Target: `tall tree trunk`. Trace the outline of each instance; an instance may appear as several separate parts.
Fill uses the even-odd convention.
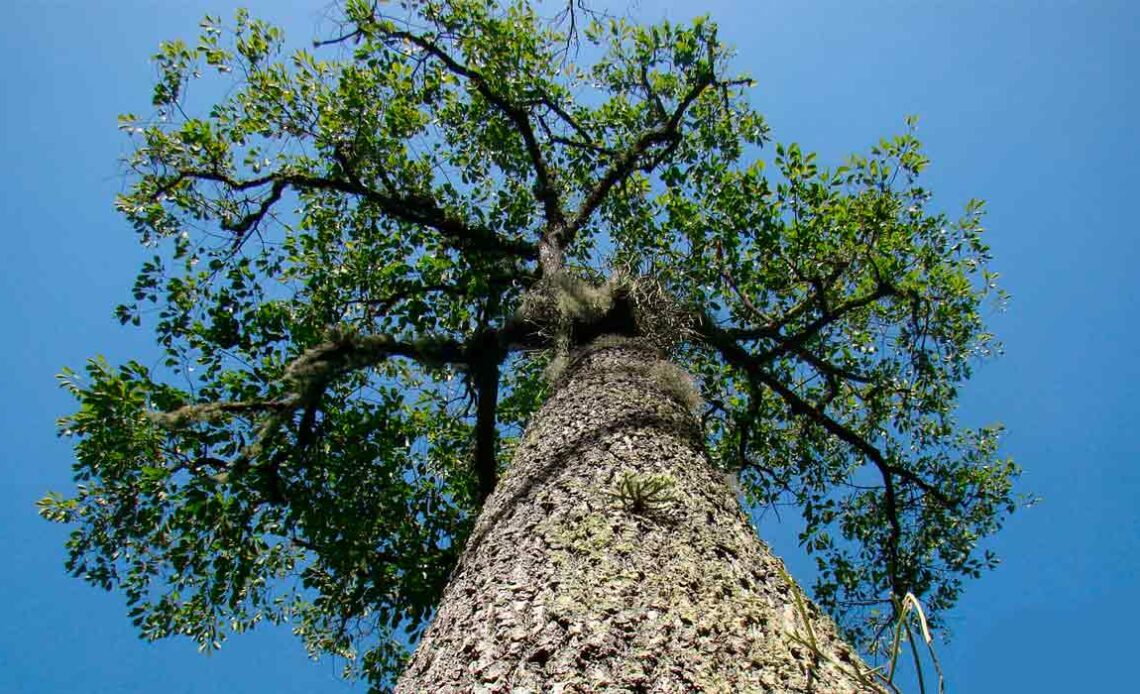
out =
[[[724,476],[710,466],[693,409],[695,392],[683,371],[638,340],[604,337],[577,353],[549,401],[535,414],[514,455],[513,465],[488,499],[434,619],[397,688],[397,692],[531,692],[850,692],[867,690],[855,672],[865,667],[851,648],[840,640],[833,624],[806,600],[750,526]]]

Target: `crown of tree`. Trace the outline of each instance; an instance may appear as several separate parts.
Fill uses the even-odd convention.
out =
[[[262,621],[292,623],[312,652],[339,654],[378,683],[390,678],[429,618],[477,514],[526,421],[550,388],[546,374],[601,320],[627,309],[637,333],[653,338],[696,378],[707,448],[714,463],[736,474],[747,504],[792,503],[804,516],[803,545],[819,562],[814,594],[859,644],[874,649],[904,595],[920,597],[934,625],[959,596],[964,582],[997,562],[978,546],[1013,509],[1014,464],[998,455],[998,427],[964,429],[954,421],[957,391],[975,363],[997,349],[981,315],[987,300],[1000,300],[975,201],[956,222],[933,210],[918,177],[927,165],[913,128],[830,170],[795,144],[775,146],[711,20],[643,26],[570,6],[553,22],[523,2],[406,0],[397,6],[348,0],[336,37],[288,52],[282,31],[239,12],[231,26],[207,17],[196,44],[162,44],[152,117],[121,118],[136,147],[128,160],[132,184],[117,204],[154,256],[138,273],[132,302],[117,308],[120,321],[154,327],[162,366],[98,361],[62,378],[81,406],[61,427],[76,439],[76,493],[43,500],[46,517],[74,524],[68,569],[91,582],[126,593],[132,619],[148,639],[184,633],[207,648]]]

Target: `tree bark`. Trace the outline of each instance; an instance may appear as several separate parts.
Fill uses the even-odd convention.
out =
[[[534,416],[516,450],[513,463],[485,505],[434,618],[397,687],[397,692],[577,693],[594,692],[874,692],[858,674],[867,670],[854,651],[838,637],[834,626],[791,582],[781,563],[757,537],[725,477],[708,462],[694,410],[696,392],[684,372],[641,341],[607,336],[577,352],[551,397]]]

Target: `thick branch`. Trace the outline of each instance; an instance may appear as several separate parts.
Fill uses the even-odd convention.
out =
[[[500,367],[503,353],[498,343],[498,336],[493,332],[487,332],[472,344],[472,379],[476,394],[475,458],[474,467],[478,484],[479,502],[481,503],[490,495],[497,483],[496,424]]]
[[[249,415],[278,414],[296,409],[296,402],[292,398],[286,399],[258,401],[233,401],[190,404],[168,412],[149,412],[148,417],[159,426],[171,430],[178,430],[195,423],[212,421],[227,415]]]
[[[400,341],[389,335],[382,334],[366,336],[345,336],[312,348],[292,362],[286,370],[285,376],[293,387],[302,404],[315,402],[329,382],[342,375],[374,365],[391,356],[402,356],[426,365],[468,363],[469,359],[463,346],[451,339],[439,337],[424,337],[411,342]]]
[[[373,335],[360,337],[345,337],[319,345],[299,356],[286,368],[284,377],[292,391],[292,396],[271,400],[229,401],[190,404],[169,412],[149,414],[155,422],[168,429],[178,429],[197,422],[211,421],[226,415],[268,415],[279,418],[302,408],[311,408],[319,399],[330,382],[339,376],[374,365],[391,356],[402,356],[427,365],[454,363],[466,364],[469,360],[467,350],[457,342],[446,338],[423,338],[410,342],[400,341],[388,335]]]
[[[479,250],[532,259],[538,255],[534,244],[504,238],[489,229],[471,225],[441,208],[431,197],[415,195],[389,195],[365,186],[358,181],[292,173],[276,173],[252,179],[240,180],[219,172],[188,169],[179,171],[175,181],[190,179],[217,182],[234,191],[249,190],[267,185],[272,186],[270,195],[257,211],[236,224],[226,227],[236,231],[251,229],[278,199],[286,187],[298,190],[328,190],[361,197],[378,206],[382,211],[398,220],[422,225],[436,230],[455,248],[463,250]]]

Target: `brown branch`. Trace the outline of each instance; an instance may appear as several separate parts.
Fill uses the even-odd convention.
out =
[[[213,421],[225,415],[246,415],[277,414],[290,411],[296,408],[295,401],[291,398],[272,400],[226,401],[189,404],[167,412],[150,411],[146,414],[153,422],[161,427],[172,431],[182,429],[196,423]]]
[[[724,331],[716,327],[710,316],[704,316],[698,325],[698,330],[708,344],[718,350],[727,362],[744,370],[753,389],[758,384],[764,385],[780,397],[793,415],[803,417],[860,453],[878,469],[884,485],[884,510],[891,528],[887,550],[892,589],[897,595],[905,595],[899,563],[899,545],[902,533],[895,482],[896,478],[920,489],[946,508],[952,509],[959,505],[958,501],[949,497],[936,487],[911,471],[891,463],[881,451],[852,429],[833,418],[801,397],[791,388],[783,383],[774,375],[763,368],[765,362],[760,355],[750,354]]]
[[[789,261],[789,268],[798,281],[809,283],[816,289],[816,293],[806,297],[775,321],[768,319],[766,315],[753,306],[750,310],[765,324],[759,327],[735,329],[731,331],[734,339],[752,339],[772,337],[813,307],[818,305],[824,313],[828,312],[826,297],[826,289],[835,283],[851,263],[847,261],[838,264],[826,278],[802,278]]]
[[[813,406],[768,372],[757,367],[754,372],[758,380],[780,395],[793,413],[807,418],[867,457],[879,470],[884,478],[895,477],[912,484],[931,496],[946,508],[954,508],[958,502],[951,499],[930,483],[910,471],[892,464],[886,458],[882,452],[857,433],[820,410]]]
[[[382,334],[361,337],[351,336],[340,338],[314,347],[292,361],[285,369],[284,378],[293,391],[291,396],[270,400],[226,401],[189,404],[168,412],[151,412],[148,416],[161,427],[174,430],[199,422],[211,421],[225,415],[269,415],[276,420],[300,409],[312,410],[331,380],[347,373],[372,366],[391,356],[400,356],[428,365],[451,363],[468,364],[470,357],[462,345],[450,339],[429,337],[406,342]]]
[[[174,181],[189,179],[217,182],[234,191],[244,191],[272,184],[271,194],[258,211],[231,227],[252,228],[281,195],[275,191],[291,188],[298,190],[325,190],[358,196],[376,205],[385,213],[398,220],[422,225],[436,230],[454,247],[461,250],[479,250],[532,259],[538,255],[534,244],[504,238],[492,230],[471,225],[445,211],[430,197],[419,195],[387,195],[364,185],[357,180],[347,180],[302,174],[280,172],[252,179],[241,180],[219,172],[188,169],[180,171]]]
[[[577,28],[577,20],[575,7],[589,17],[602,16],[609,16],[604,12],[590,9],[584,0],[566,0],[565,7],[555,15],[553,23],[559,26],[568,20],[569,27],[566,36],[565,47],[560,51],[563,55],[563,65],[569,56],[571,47],[575,46],[575,53],[579,43]]]
[[[862,383],[869,383],[873,380],[871,376],[838,366],[820,357],[804,347],[794,345],[790,348],[795,355],[813,367],[824,375]]]
[[[830,311],[823,312],[796,334],[788,337],[780,337],[777,345],[755,356],[757,361],[763,363],[769,362],[773,359],[801,347],[809,340],[825,328],[849,313],[872,304],[881,299],[895,294],[894,289],[888,285],[882,284],[869,294],[849,300],[841,304]]]
[[[582,125],[553,99],[550,95],[543,91],[538,98],[539,103],[545,105],[576,132],[578,136],[588,141],[592,141],[593,137],[586,128]]]
[[[624,180],[638,168],[638,160],[654,145],[680,142],[680,123],[688,109],[707,88],[716,82],[711,69],[702,75],[681,100],[667,121],[645,131],[623,152],[619,155],[586,196],[578,210],[562,230],[562,238],[557,239],[560,248],[567,247],[603,201],[613,187]]]
[[[234,246],[236,247],[250,230],[256,228],[274,204],[278,202],[287,186],[285,182],[278,180],[273,181],[269,195],[262,199],[256,211],[246,214],[238,222],[228,223],[223,221],[220,225],[223,229],[235,233]]]
[[[548,138],[551,142],[567,146],[590,151],[600,154],[611,156],[616,154],[615,150],[595,143],[581,141],[557,135],[550,134]]]
[[[468,364],[469,358],[462,345],[451,339],[440,337],[423,337],[411,342],[402,341],[385,334],[364,336],[345,336],[312,348],[293,361],[286,369],[285,377],[293,386],[301,404],[309,404],[316,401],[331,380],[347,373],[370,367],[392,356],[404,357],[425,365],[452,364]]]
[[[902,534],[901,523],[898,516],[898,507],[894,484],[895,475],[911,481],[946,505],[951,506],[948,499],[938,490],[911,473],[889,464],[881,452],[856,433],[812,406],[790,388],[762,369],[756,368],[749,372],[750,378],[754,378],[778,394],[793,413],[807,418],[867,457],[878,469],[884,484],[885,510],[891,530],[888,536],[888,573],[891,578],[893,592],[898,596],[905,595],[906,591],[899,570],[899,546]]]
[[[471,351],[472,363],[471,376],[476,396],[476,413],[474,469],[478,485],[478,500],[481,505],[491,493],[497,484],[497,434],[496,427],[500,366],[504,353],[499,345],[498,336],[494,331],[488,331],[473,340]]]
[[[870,377],[833,364],[818,356],[800,344],[792,342],[780,333],[780,326],[786,323],[788,319],[786,315],[779,323],[756,329],[756,336],[776,340],[781,347],[786,348],[821,373],[826,375],[864,383],[871,382]],[[716,257],[720,270],[721,277],[741,301],[745,308],[758,319],[765,320],[765,314],[757,308],[746,293],[740,288],[723,257],[724,253],[722,244],[717,242]],[[840,272],[835,272],[825,281],[829,284],[837,278]],[[826,303],[821,299],[820,303],[826,314]],[[810,301],[806,299],[801,306],[806,308]],[[821,293],[825,290],[817,285],[817,293]]]
[[[376,310],[375,314],[386,315],[398,304],[411,298],[436,292],[448,295],[460,295],[466,290],[462,287],[446,283],[432,283],[420,285],[410,285],[399,291],[393,292],[382,298],[364,298],[345,301],[345,306],[360,305]]]
[[[549,227],[561,227],[565,221],[559,190],[552,174],[549,170],[526,109],[512,102],[503,95],[495,91],[482,73],[460,62],[432,41],[419,34],[400,30],[381,30],[385,36],[410,42],[439,60],[454,74],[467,78],[475,87],[477,92],[509,120],[523,139],[524,145],[536,175],[535,195],[541,204]]]

